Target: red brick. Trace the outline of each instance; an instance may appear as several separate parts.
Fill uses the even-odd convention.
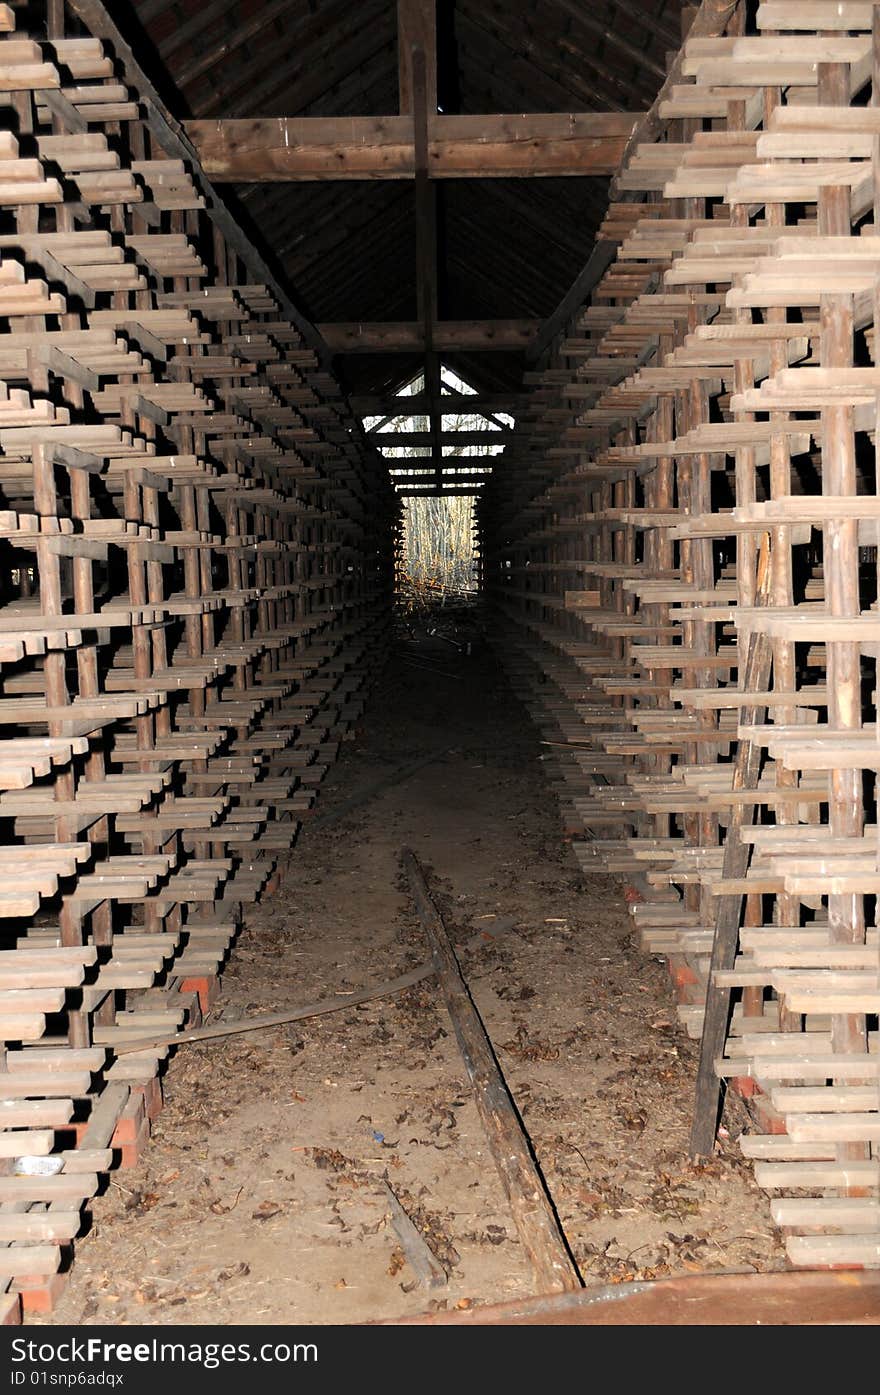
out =
[[[120,1155],[119,1168],[124,1169],[129,1169],[134,1167],[138,1164],[149,1141],[151,1134],[150,1120],[144,1117],[136,1136],[132,1141],[124,1143],[120,1146]]]
[[[730,1088],[738,1094],[741,1098],[746,1099],[751,1098],[756,1095],[762,1093],[760,1087],[752,1077],[744,1076],[740,1077],[732,1077],[729,1082]]]
[[[183,979],[180,986],[182,992],[196,992],[198,996],[201,1012],[205,1014],[218,997],[220,989],[219,978],[215,975],[203,975],[201,976],[194,976]]]
[[[670,958],[669,963],[670,974],[675,987],[684,987],[698,984],[699,980],[692,968],[685,962],[679,959]]]
[[[761,1131],[769,1134],[780,1135],[787,1133],[784,1119],[772,1108],[766,1095],[758,1093],[749,1100],[749,1108]]]
[[[161,1112],[163,1105],[161,1082],[158,1076],[154,1076],[147,1085],[133,1087],[131,1096],[138,1095],[143,1097],[146,1116],[151,1122],[155,1120]]]
[[[69,1272],[44,1276],[19,1276],[12,1284],[13,1290],[20,1295],[21,1305],[24,1314],[44,1314],[51,1313],[62,1295],[69,1278]]]
[[[143,1092],[133,1092],[122,1112],[111,1140],[111,1147],[118,1148],[135,1142],[146,1119],[146,1110]]]

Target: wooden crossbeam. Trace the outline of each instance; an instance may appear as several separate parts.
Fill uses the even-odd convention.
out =
[[[427,396],[422,393],[396,397],[361,395],[349,396],[350,407],[359,416],[381,416],[392,420],[427,415],[429,405]],[[517,394],[471,395],[448,393],[444,391],[441,398],[442,414],[463,416],[507,413],[515,415],[523,400]]]
[[[444,431],[436,433],[438,443],[444,445],[466,445],[481,444],[502,445],[510,441],[516,433],[505,430],[486,430],[467,431]],[[369,440],[378,447],[426,446],[434,443],[435,433],[431,431],[393,432],[380,431],[370,435]]]
[[[327,322],[317,328],[328,347],[335,353],[388,353],[392,352],[423,353],[425,348],[424,330],[420,322]],[[524,349],[540,327],[540,320],[508,320],[440,321],[432,327],[433,347],[442,352],[481,350],[511,351]]]
[[[400,115],[373,117],[321,117],[196,120],[183,123],[209,177],[220,182],[269,182],[356,179],[411,179],[416,176],[412,117]],[[469,115],[429,115],[428,170],[431,179],[606,176],[616,174],[625,147],[641,113],[600,112]]]
[[[442,474],[439,486],[436,478],[436,474],[433,470],[426,473],[420,473],[414,476],[392,476],[392,482],[402,490],[427,488],[432,489],[449,487],[475,489],[484,486],[488,480],[489,475],[474,475],[461,476],[454,474]]]

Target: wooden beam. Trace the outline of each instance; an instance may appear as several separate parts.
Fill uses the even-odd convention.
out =
[[[675,58],[651,108],[643,116],[627,141],[620,168],[624,169],[630,157],[639,145],[656,141],[663,126],[663,120],[660,115],[660,105],[665,102],[672,87],[681,82],[681,73],[683,61],[683,44]],[[700,7],[688,29],[684,31],[683,38],[700,38],[717,37],[723,33],[740,0],[702,0]],[[612,185],[611,198],[618,197],[618,190]]]
[[[526,349],[526,363],[537,363],[554,340],[565,328],[571,319],[584,304],[600,279],[616,256],[618,243],[605,240],[597,240],[585,265],[567,293],[541,327],[531,344]]]
[[[244,183],[357,179],[413,179],[416,172],[412,120],[406,116],[372,117],[279,117],[187,121],[184,127],[208,175],[218,181]],[[437,115],[429,116],[428,167],[430,179],[609,176],[615,174],[630,135],[641,113],[600,112],[596,113],[532,113],[479,116]]]
[[[402,396],[354,395],[349,398],[352,411],[361,416],[382,416],[392,420],[426,415],[428,410],[428,397],[422,393]],[[468,395],[443,391],[441,399],[443,415],[484,415],[502,412],[514,415],[527,399],[522,394],[518,395],[512,391],[508,394],[478,395]]]
[[[487,1136],[488,1146],[509,1203],[520,1241],[530,1264],[536,1289],[542,1293],[577,1290],[581,1283],[544,1182],[494,1054],[486,1029],[472,1000],[441,917],[433,901],[420,864],[410,848],[402,850],[401,863],[420,920],[430,943],[432,959]]]
[[[186,61],[176,67],[173,75],[176,86],[182,90],[217,65],[235,55],[240,48],[250,43],[268,27],[284,17],[285,11],[289,14],[289,0],[273,0],[248,19],[240,18],[231,30],[225,31],[215,42],[199,52],[191,51]]]
[[[433,470],[425,473],[421,472],[415,475],[390,475],[391,481],[400,492],[438,489],[436,474]],[[450,486],[459,489],[478,489],[489,481],[489,473],[478,475],[464,475],[443,473],[439,488],[444,489]]]
[[[435,485],[440,488],[442,467],[441,426],[438,403],[441,391],[441,367],[433,336],[434,326],[439,318],[439,285],[437,255],[437,204],[436,191],[428,172],[429,121],[433,111],[429,104],[429,74],[433,74],[436,107],[436,50],[435,39],[436,19],[434,0],[409,0],[410,5],[417,3],[424,27],[430,28],[434,47],[427,55],[420,42],[411,44],[410,64],[412,83],[412,102],[415,185],[417,304],[423,332],[425,349],[424,372],[425,391],[429,400],[429,436],[435,472]],[[407,0],[401,0],[401,7],[405,7]]]
[[[735,967],[744,897],[742,893],[730,893],[716,899],[714,931],[689,1148],[693,1158],[714,1156],[720,1091],[716,1060],[723,1053],[731,1005],[731,989],[718,985],[715,974]],[[728,883],[745,879],[753,847],[741,835],[755,820],[755,805],[735,800],[729,817],[721,875]],[[756,630],[749,634],[741,690],[750,696],[767,690],[774,661],[768,634]],[[757,789],[763,763],[763,752],[760,744],[744,738],[738,742],[732,777],[732,791]],[[758,567],[757,605],[770,605],[769,535],[763,537]],[[739,721],[742,726],[759,726],[766,721],[767,708],[753,698],[741,711]]]
[[[423,353],[425,347],[423,327],[419,322],[374,322],[332,323],[316,326],[324,341],[334,353]],[[441,352],[478,350],[483,351],[504,351],[523,350],[534,336],[541,324],[538,319],[512,320],[441,321],[433,327],[433,344]]]
[[[433,114],[437,109],[437,60],[435,0],[397,0],[399,113],[411,117],[415,110],[414,92],[415,88],[412,58],[413,46],[420,48],[424,55],[426,80],[426,97],[428,112]]]
[[[480,444],[485,445],[504,445],[514,438],[515,433],[508,429],[486,429],[482,430],[441,431],[438,436],[438,443],[447,446]],[[424,431],[400,432],[378,431],[369,435],[369,441],[377,447],[424,447],[434,444],[434,433],[428,429]],[[452,457],[443,457],[446,461]]]

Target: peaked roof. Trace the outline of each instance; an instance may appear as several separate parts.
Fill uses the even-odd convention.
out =
[[[113,15],[176,116],[204,117],[395,114],[398,109],[397,0],[123,0]],[[438,104],[447,113],[632,111],[649,107],[662,81],[668,52],[680,46],[681,0],[438,0]],[[607,180],[595,177],[438,180],[440,228],[440,315],[444,319],[543,318],[553,310],[586,260],[607,200]],[[242,222],[267,247],[305,312],[316,322],[415,319],[415,191],[410,180],[235,185]],[[345,359],[345,378],[354,391],[379,391],[409,370],[405,359],[362,355]],[[487,389],[516,384],[522,367],[517,355],[477,354],[453,357],[461,369]]]

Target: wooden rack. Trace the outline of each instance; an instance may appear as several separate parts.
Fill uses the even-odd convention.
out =
[[[499,618],[501,656],[542,728],[575,850],[584,869],[617,872],[640,891],[631,911],[645,950],[668,958],[684,1025],[701,1043],[711,1073],[749,1096],[757,1128],[741,1139],[795,1265],[880,1266],[880,1005],[877,664],[880,642],[876,325],[880,308],[880,9],[868,3],[762,0],[750,29],[741,3],[721,33],[685,42],[679,79],[666,89],[617,180],[602,236],[618,244],[617,256],[538,372],[503,469],[478,504],[482,576]],[[715,1116],[703,1096],[694,1132],[714,1140]]]
[[[88,1202],[109,1167],[134,1162],[160,1104],[161,1050],[115,1056],[113,1048],[135,1037],[197,1023],[212,997],[244,906],[276,884],[325,772],[362,708],[362,691],[384,659],[399,509],[383,462],[370,450],[340,391],[269,286],[255,282],[244,261],[186,163],[170,157],[99,39],[29,37],[16,33],[14,11],[0,4],[0,101],[11,117],[0,143],[0,202],[7,215],[0,251],[0,808],[5,835],[0,860],[0,1027],[4,1041],[0,1094],[0,1321],[53,1304]]]

